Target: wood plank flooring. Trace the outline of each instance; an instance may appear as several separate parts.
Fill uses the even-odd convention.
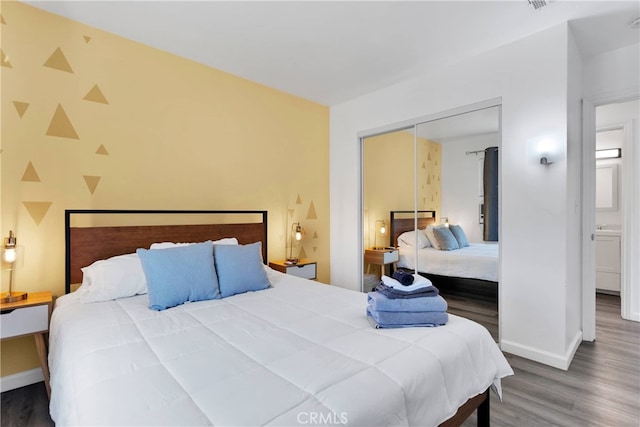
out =
[[[48,399],[44,382],[38,383],[1,393],[0,414],[0,423],[2,427],[46,427],[55,425],[49,415]]]
[[[448,312],[453,314],[473,320],[486,327],[496,342],[499,342],[498,311],[497,303],[493,302],[482,301],[476,300],[472,297],[467,297],[459,295],[448,294],[441,290],[441,295],[445,298],[448,304]]]
[[[503,380],[503,402],[492,394],[491,411],[491,426],[496,427],[592,426],[615,427],[640,427],[640,323],[627,321],[620,318],[620,297],[598,294],[597,299],[596,331],[597,341],[593,343],[582,342],[568,371],[559,370],[512,355],[506,355],[516,375]],[[48,414],[48,403],[43,382],[33,385],[2,393],[1,397],[0,418],[2,426],[31,427],[54,426]],[[489,307],[463,298],[447,298],[451,313],[464,315],[484,324],[497,339],[497,312]],[[475,426],[475,420],[473,415],[463,426],[468,427]]]
[[[516,375],[502,380],[503,394],[502,403],[492,392],[491,413],[491,425],[495,427],[508,426],[562,427],[587,426],[620,427],[640,427],[640,323],[623,320],[620,316],[620,297],[597,294],[596,342],[582,342],[567,372],[509,354],[505,354]],[[463,426],[470,427],[476,425],[473,415]],[[456,306],[456,300],[449,304]]]

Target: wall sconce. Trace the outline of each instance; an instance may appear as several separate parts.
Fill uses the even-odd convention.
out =
[[[596,150],[596,160],[608,159],[621,158],[621,148],[615,148],[613,149],[606,149]]]
[[[384,220],[377,220],[375,223],[375,228],[374,245],[374,249],[384,249],[384,246],[378,246],[377,242],[378,236],[378,234],[385,236],[386,234],[386,224]]]
[[[449,226],[449,224],[448,217],[441,217],[441,219],[440,223],[444,225],[444,226],[448,228]]]
[[[301,243],[303,231],[301,226],[299,222],[297,222],[292,224],[292,227],[290,235],[290,251],[289,256],[286,260],[286,264],[294,265],[299,262],[299,257],[293,257],[293,249],[294,245]]]
[[[563,151],[558,138],[551,135],[544,135],[530,139],[527,144],[528,157],[533,161],[541,165],[548,166],[560,160],[563,156]]]
[[[11,230],[9,233],[9,237],[4,239],[3,252],[3,261],[10,265],[9,272],[9,291],[0,298],[2,303],[7,303],[19,301],[27,298],[27,293],[19,291],[13,292],[12,289],[13,275],[14,265],[17,259],[17,247],[16,249],[17,239]]]

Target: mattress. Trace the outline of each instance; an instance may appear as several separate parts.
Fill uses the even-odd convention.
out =
[[[146,295],[88,304],[80,302],[73,293],[58,298],[50,326],[51,416],[57,425],[211,425],[239,426],[280,425],[335,424],[356,425],[436,425],[452,416],[465,401],[491,387],[500,395],[500,379],[514,373],[486,329],[475,322],[452,315],[447,325],[433,328],[373,329],[365,317],[366,294],[269,271],[272,288],[237,295],[223,299],[188,303],[159,312],[148,309]]]
[[[418,264],[418,272],[433,274],[444,276],[477,279],[499,282],[498,256],[499,244],[471,243],[469,247],[448,251],[438,250],[431,247],[419,249],[417,254]],[[414,247],[400,247],[397,266],[410,269],[415,269],[416,252]]]

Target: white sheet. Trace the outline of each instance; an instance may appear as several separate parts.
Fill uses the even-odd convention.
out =
[[[366,294],[326,285],[271,271],[272,288],[222,299],[192,303],[159,312],[147,308],[147,295],[91,304],[80,304],[72,294],[58,298],[51,322],[49,359],[52,393],[50,412],[57,425],[219,425],[231,426],[284,425],[308,425],[323,419],[323,424],[372,425],[435,425],[452,416],[459,406],[491,385],[500,394],[500,378],[514,374],[485,327],[451,314],[449,323],[443,327],[382,330],[373,329],[365,318]]]
[[[499,248],[497,244],[472,243],[467,247],[450,251],[437,250],[431,247],[418,250],[418,272],[434,274],[444,276],[479,279],[497,282],[499,281],[498,266],[498,252]],[[397,266],[411,269],[415,269],[415,247],[400,247]]]

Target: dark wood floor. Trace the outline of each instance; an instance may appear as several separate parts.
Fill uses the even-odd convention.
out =
[[[503,380],[503,402],[492,396],[491,409],[491,424],[495,427],[511,426],[518,427],[567,426],[640,427],[640,323],[627,321],[620,318],[620,297],[606,295],[597,295],[596,342],[581,344],[568,371],[563,371],[511,355],[506,355],[516,375]],[[1,394],[1,426],[54,426],[48,414],[48,405],[44,383],[32,385]],[[497,338],[497,311],[484,304],[474,305],[473,301],[452,297],[447,299],[452,313],[462,314],[486,325]],[[476,425],[473,416],[463,426],[470,427]]]
[[[40,382],[32,385],[1,393],[0,422],[2,427],[46,427],[55,425],[49,415],[48,399],[44,382]]]
[[[467,297],[459,295],[448,294],[441,290],[441,295],[445,298],[448,304],[448,312],[454,314],[476,321],[486,327],[496,342],[499,342],[498,311],[497,303],[493,302],[481,301],[473,299],[473,297]]]

